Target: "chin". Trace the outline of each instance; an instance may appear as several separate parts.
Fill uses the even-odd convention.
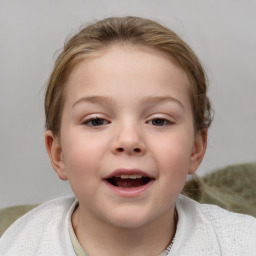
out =
[[[151,222],[155,219],[154,217],[145,212],[144,214],[142,210],[130,211],[127,210],[122,212],[121,211],[117,212],[117,210],[112,216],[108,216],[108,222],[113,226],[121,228],[133,229],[140,228],[145,225],[149,224]]]

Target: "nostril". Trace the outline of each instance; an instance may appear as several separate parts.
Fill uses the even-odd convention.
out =
[[[117,148],[116,151],[119,152],[123,152],[126,150],[124,148],[120,147],[121,148]],[[138,153],[142,151],[141,150],[140,148],[134,148],[133,151],[134,152]]]

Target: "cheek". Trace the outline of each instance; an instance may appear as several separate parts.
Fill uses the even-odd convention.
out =
[[[87,195],[86,199],[94,197],[92,193],[97,184],[99,175],[99,163],[100,153],[98,150],[100,147],[94,143],[87,143],[83,140],[79,139],[78,140],[76,136],[72,136],[72,140],[67,139],[63,141],[63,158],[65,169],[66,174],[71,187],[73,191],[77,198],[83,198]]]
[[[163,141],[159,140],[154,143],[154,150],[156,158],[160,171],[166,176],[173,180],[186,179],[187,174],[189,169],[192,149],[192,143],[191,138],[185,133],[180,134],[182,135],[176,134],[173,136],[171,135],[167,137],[163,138]]]
[[[73,178],[80,179],[90,175],[93,172],[95,176],[95,169],[97,169],[98,164],[104,153],[104,143],[96,139],[92,139],[92,137],[84,136],[83,133],[75,132],[70,135],[68,135],[64,138],[62,143],[63,157],[64,162],[66,171],[69,179]]]
[[[164,150],[159,158],[159,173],[160,177],[159,181],[163,190],[162,195],[162,199],[167,201],[171,198],[176,198],[181,192],[185,184],[188,173],[190,163],[190,159],[188,151],[186,152],[183,147],[177,145],[169,146],[171,145],[165,147],[165,152]]]

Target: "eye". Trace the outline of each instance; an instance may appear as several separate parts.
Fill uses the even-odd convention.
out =
[[[94,117],[96,118],[91,118],[83,122],[83,124],[90,126],[100,126],[105,125],[109,123],[108,121],[102,118]]]
[[[162,118],[157,118],[150,120],[148,123],[155,126],[163,126],[172,124],[169,120]]]

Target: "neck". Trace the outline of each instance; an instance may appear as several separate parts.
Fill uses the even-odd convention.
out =
[[[72,224],[76,235],[81,245],[90,256],[99,255],[124,255],[122,256],[129,255],[129,256],[136,255],[158,255],[166,249],[171,242],[174,236],[176,228],[174,213],[174,208],[170,209],[162,216],[145,225],[135,228],[127,228],[117,227],[111,224],[107,223],[100,219],[96,219],[94,216],[87,212],[84,212],[82,208],[79,206],[72,216]]]

